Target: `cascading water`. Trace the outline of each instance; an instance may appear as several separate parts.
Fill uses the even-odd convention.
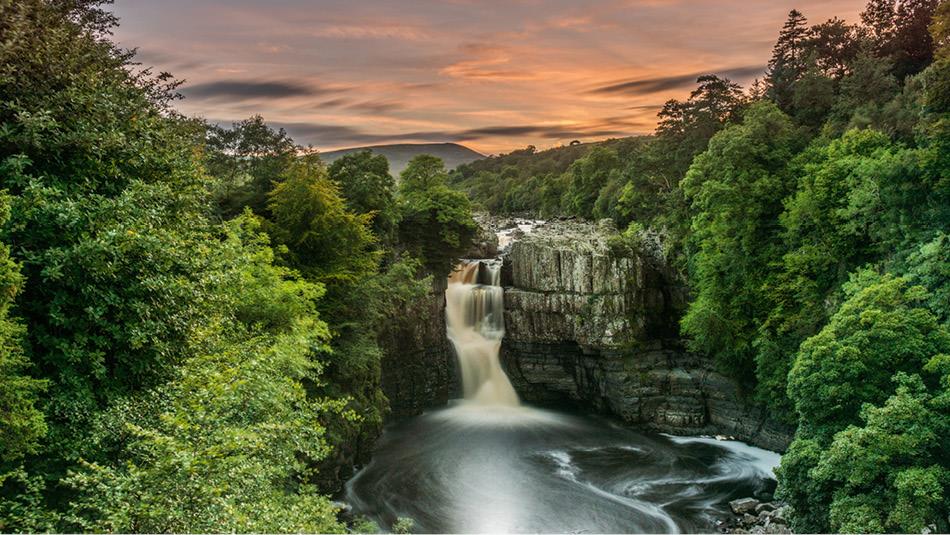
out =
[[[447,335],[455,350],[460,366],[465,400],[482,405],[519,406],[519,398],[500,365],[499,354],[502,339],[504,335],[503,289],[500,285],[500,260],[475,260],[464,262],[450,277],[446,292],[446,307]]]
[[[499,351],[505,331],[503,289],[500,285],[500,259],[464,261],[451,276],[445,293],[447,333],[459,360],[464,398],[444,408],[389,425],[377,444],[372,461],[347,483],[346,499],[355,514],[364,515],[387,527],[401,517],[411,517],[416,533],[489,532],[602,532],[613,533],[706,532],[714,530],[715,520],[728,514],[728,500],[774,490],[771,469],[778,464],[778,455],[738,443],[722,442],[712,439],[676,438],[638,432],[592,416],[571,415],[522,405],[499,362]],[[517,230],[530,231],[529,224]]]

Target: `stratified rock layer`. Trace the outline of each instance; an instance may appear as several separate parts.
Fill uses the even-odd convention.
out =
[[[709,359],[685,351],[677,337],[677,324],[686,302],[686,289],[656,252],[616,253],[607,243],[614,229],[607,223],[593,224],[570,221],[548,222],[513,244],[503,267],[506,334],[501,352],[504,365],[516,389],[526,401],[538,403],[579,402],[616,415],[626,422],[676,434],[719,434],[732,436],[770,449],[784,450],[790,439],[790,430],[767,419],[763,410],[750,403],[734,381],[715,371]],[[645,239],[639,251],[658,251],[656,244]]]

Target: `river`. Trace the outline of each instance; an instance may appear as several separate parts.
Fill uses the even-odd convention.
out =
[[[716,520],[728,514],[728,500],[773,492],[775,484],[772,470],[779,462],[778,454],[733,441],[702,437],[675,437],[633,430],[594,415],[564,413],[522,405],[500,365],[498,355],[504,333],[503,290],[499,284],[500,261],[494,260],[466,261],[451,275],[446,293],[447,334],[459,359],[464,396],[447,407],[387,426],[371,461],[346,484],[346,499],[356,514],[364,515],[386,528],[402,517],[413,519],[415,533],[537,532],[588,533],[666,533],[714,531]]]

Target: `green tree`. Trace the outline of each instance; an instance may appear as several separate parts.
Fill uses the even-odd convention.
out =
[[[575,161],[569,169],[570,179],[568,190],[564,194],[566,208],[571,213],[589,219],[594,216],[594,206],[602,189],[611,181],[616,182],[618,178],[620,165],[619,157],[616,151],[603,147],[596,147],[585,156]]]
[[[395,182],[390,174],[388,162],[383,155],[374,155],[367,150],[342,156],[330,164],[328,170],[330,179],[338,183],[349,211],[358,214],[373,214],[373,230],[379,238],[389,237],[396,223]]]
[[[380,255],[375,249],[376,239],[370,228],[373,213],[355,214],[347,210],[338,185],[329,178],[326,168],[315,154],[291,163],[268,196],[268,206],[272,224],[269,229],[276,242],[287,247],[289,263],[312,280],[328,283],[335,281],[350,283],[361,280],[376,271]]]
[[[447,174],[440,159],[426,155],[419,155],[411,161],[401,176],[399,203],[400,207],[399,235],[401,244],[414,255],[422,260],[430,273],[438,277],[447,276],[457,260],[469,247],[477,229],[477,225],[472,218],[471,205],[465,195],[449,188],[446,184]]]
[[[24,353],[25,329],[19,320],[11,314],[13,304],[23,284],[18,265],[11,259],[9,247],[0,242],[0,407],[4,408],[0,414],[0,531],[11,531],[18,529],[37,531],[49,529],[51,525],[38,493],[42,488],[40,480],[26,471],[23,464],[25,458],[39,451],[41,439],[45,436],[47,429],[43,413],[37,408],[39,399],[47,385],[46,381],[35,379],[28,374],[29,360]],[[9,219],[9,198],[0,191],[0,227]]]
[[[690,347],[715,356],[720,366],[734,373],[749,377],[754,375],[752,335],[765,318],[769,307],[759,283],[774,258],[782,254],[779,238],[778,217],[782,210],[782,202],[795,188],[786,166],[800,146],[800,135],[789,119],[771,102],[754,104],[748,111],[742,124],[730,126],[713,137],[706,152],[696,158],[683,183],[683,189],[693,208],[691,246],[696,251],[691,259],[690,271],[695,297],[682,321],[682,328],[690,337]]]
[[[891,58],[894,62],[894,74],[900,79],[921,71],[933,60],[935,46],[933,36],[927,31],[933,20],[938,4],[938,0],[870,0],[865,11],[861,15],[862,21],[868,29],[877,56]]]
[[[767,81],[769,86],[768,95],[782,110],[787,111],[792,109],[793,86],[807,69],[806,43],[808,35],[807,20],[801,12],[794,9],[789,12],[788,17],[780,33],[768,65]]]
[[[792,102],[791,109],[797,123],[817,130],[823,124],[835,101],[835,81],[821,73],[816,67],[812,66],[796,81],[792,91]]]
[[[434,189],[446,185],[449,177],[441,158],[425,154],[414,157],[400,175],[400,191],[404,193],[416,191],[424,191]]]
[[[38,395],[45,389],[46,382],[30,377],[26,372],[29,361],[23,351],[25,328],[11,313],[11,307],[23,283],[18,266],[10,257],[10,251],[7,245],[0,243],[0,407],[4,408],[0,418],[0,483],[6,477],[5,470],[28,454],[36,453],[39,439],[46,434],[46,426],[42,414],[36,407]],[[9,219],[9,198],[0,191],[0,226]]]
[[[331,500],[316,493],[311,466],[329,453],[321,422],[345,409],[342,401],[309,398],[304,385],[320,382],[324,363],[316,357],[327,352],[328,326],[317,318],[314,304],[324,291],[320,285],[300,280],[294,271],[274,266],[274,257],[255,217],[247,213],[227,225],[222,243],[213,260],[216,291],[220,299],[216,311],[217,320],[192,341],[195,352],[176,369],[174,379],[110,406],[86,437],[94,446],[118,449],[122,463],[82,462],[64,482],[75,492],[64,519],[67,529],[81,531],[144,532],[296,531],[341,532]]]
[[[935,397],[939,402],[932,406],[919,388],[896,389],[892,376],[905,377],[928,370],[940,376],[930,385],[946,388],[945,356],[950,349],[950,333],[925,306],[930,297],[923,287],[910,285],[907,279],[861,270],[845,287],[848,298],[819,333],[802,343],[789,376],[788,392],[800,420],[796,437],[779,470],[779,494],[795,508],[793,527],[798,531],[825,532],[832,528],[843,530],[906,530],[943,504],[934,502],[932,488],[921,496],[912,486],[904,469],[929,468],[931,459],[946,459],[944,441],[928,438],[928,427],[946,428],[946,393]],[[929,405],[936,414],[906,409],[915,403]],[[924,506],[914,513],[905,504]],[[881,519],[886,511],[893,511],[893,519]],[[888,407],[882,410],[867,408],[873,405]],[[897,504],[900,510],[887,508],[887,504]],[[901,503],[901,492],[910,493]],[[868,428],[859,431],[863,419]]]
[[[880,406],[865,405],[861,411],[862,426],[851,426],[838,433],[814,470],[814,478],[834,489],[829,512],[830,527],[837,532],[863,533],[884,532],[918,533],[929,527],[937,532],[947,531],[948,495],[950,488],[950,463],[947,458],[946,436],[950,429],[950,370],[948,357],[944,355],[930,360],[928,368],[945,367],[944,376],[936,393],[930,393],[919,375],[896,374],[894,381],[899,385],[895,393]]]
[[[861,54],[851,64],[851,72],[841,80],[840,89],[833,106],[829,123],[825,128],[826,134],[839,135],[849,128],[873,127],[879,129],[886,127],[886,106],[900,92],[900,86],[896,78],[891,74],[892,66],[891,61],[866,54]]]
[[[809,28],[806,43],[806,59],[823,75],[834,80],[839,80],[845,76],[851,71],[853,62],[861,50],[864,44],[858,27],[846,24],[842,19],[834,18],[823,23],[815,25]]]
[[[797,190],[787,201],[780,217],[782,241],[787,252],[771,264],[777,269],[760,281],[770,303],[774,303],[754,343],[756,350],[756,373],[759,384],[759,395],[778,415],[792,412],[786,401],[786,377],[799,344],[821,328],[841,301],[840,287],[849,272],[864,264],[880,260],[885,252],[873,237],[873,229],[883,209],[878,194],[882,184],[898,173],[906,160],[904,152],[885,135],[871,130],[847,132],[843,137],[828,144],[816,143],[796,159],[792,166],[798,178]]]
[[[894,392],[890,378],[897,372],[916,373],[935,355],[950,351],[950,333],[938,323],[934,315],[924,306],[929,296],[923,287],[909,285],[906,279],[887,275],[879,276],[871,272],[861,272],[845,286],[848,298],[820,332],[802,343],[790,373],[788,391],[800,420],[800,429],[826,440],[848,425],[857,424],[860,406],[865,403],[880,405]]]
[[[59,2],[0,2],[0,187],[10,192],[10,216],[2,236],[22,274],[22,284],[11,274],[8,296],[27,329],[22,344],[30,358],[30,374],[49,385],[39,404],[49,431],[34,453],[26,440],[22,467],[3,475],[0,509],[2,529],[10,531],[89,529],[212,531],[247,530],[338,530],[327,499],[309,494],[312,476],[296,473],[322,455],[319,442],[297,441],[322,428],[302,406],[313,402],[304,386],[319,381],[318,357],[326,333],[316,319],[312,301],[319,293],[274,264],[274,255],[254,238],[235,238],[236,229],[222,229],[212,217],[208,180],[199,160],[200,124],[182,119],[169,108],[176,83],[167,76],[154,77],[132,66],[132,52],[120,50],[106,38],[116,19],[95,1]],[[2,322],[4,387],[18,387],[18,408],[27,408],[26,390],[38,383],[20,380],[15,341]],[[194,508],[185,510],[171,488],[196,499]],[[108,476],[81,485],[85,467]],[[32,435],[40,432],[39,421],[27,413]],[[270,523],[298,507],[285,523]]]
[[[205,163],[208,172],[214,179],[211,184],[213,194],[223,218],[228,219],[240,214],[247,205],[258,215],[267,216],[267,196],[279,178],[303,150],[287,134],[283,129],[275,130],[266,125],[262,116],[256,115],[235,124],[229,129],[216,125],[208,126],[205,141]]]

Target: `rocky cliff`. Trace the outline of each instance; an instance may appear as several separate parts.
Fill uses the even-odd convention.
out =
[[[456,371],[447,340],[444,315],[446,279],[434,280],[431,291],[407,310],[394,311],[394,318],[381,335],[380,344],[384,351],[381,382],[383,391],[390,400],[391,417],[400,418],[419,414],[426,409],[446,405],[455,380]]]
[[[728,435],[774,450],[783,450],[790,440],[791,430],[767,419],[763,411],[749,402],[735,381],[717,372],[708,358],[686,351],[678,335],[678,321],[687,303],[687,288],[665,264],[656,238],[645,237],[635,251],[611,246],[611,236],[617,234],[609,222],[550,221],[519,237],[508,249],[503,266],[506,335],[502,347],[502,363],[523,400],[537,404],[578,404],[616,415],[626,422],[669,433]],[[435,281],[431,293],[408,310],[400,311],[379,341],[384,349],[382,387],[392,406],[392,417],[401,418],[444,405],[458,390],[458,368],[445,335],[444,294],[446,280]],[[494,256],[498,247],[490,232],[482,232],[469,257]],[[500,227],[497,221],[479,221],[487,229]]]
[[[610,236],[615,233],[609,222],[594,224],[571,221],[550,221],[514,243],[504,261],[506,335],[502,347],[502,361],[515,387],[526,401],[538,403],[577,402],[614,414],[629,423],[678,434],[726,434],[770,449],[783,450],[790,440],[790,430],[767,419],[763,411],[748,402],[735,382],[715,371],[709,359],[687,352],[677,337],[677,323],[686,303],[687,289],[664,262],[655,241],[645,237],[637,251],[610,246]]]

